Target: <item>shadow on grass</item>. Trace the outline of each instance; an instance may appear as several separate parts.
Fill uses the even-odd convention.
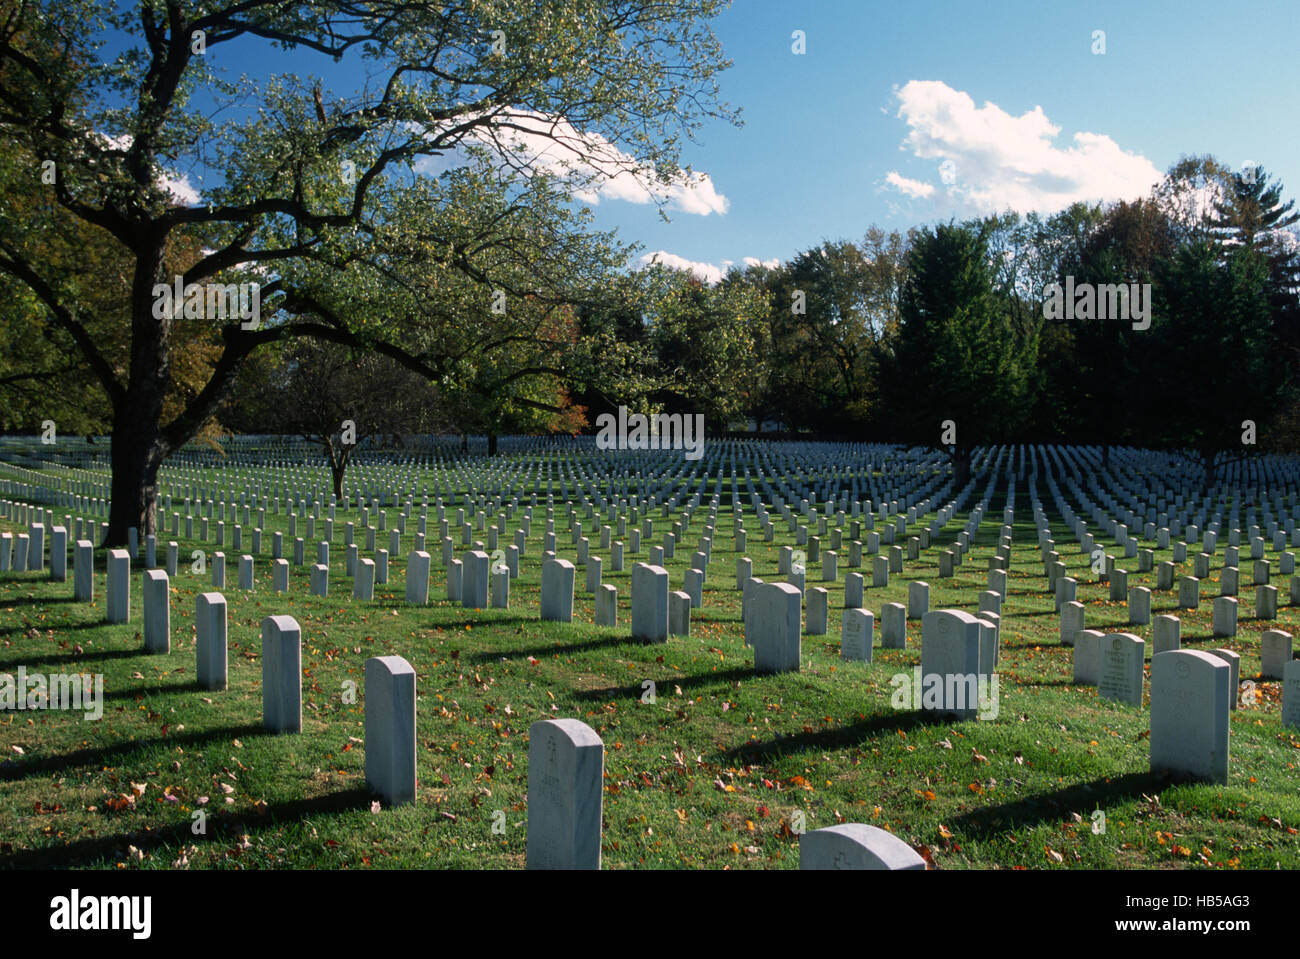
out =
[[[576,653],[634,645],[644,645],[628,636],[621,635],[567,644],[561,641],[551,644],[526,647],[512,647],[476,653],[468,658],[474,662],[495,662],[501,659],[527,655],[540,657],[568,653]]]
[[[80,652],[66,652],[55,654],[15,658],[0,661],[0,670],[8,670],[23,666],[30,668],[37,665],[75,663],[84,663],[134,658],[147,655],[141,647],[132,649],[117,649],[95,650]]]
[[[1102,808],[1143,795],[1152,795],[1177,781],[1168,775],[1145,772],[1102,778],[1029,797],[1013,802],[979,808],[956,817],[951,828],[973,838],[989,838],[1012,829],[1031,828],[1046,822],[1057,822],[1068,812]]]
[[[128,700],[147,695],[165,695],[175,693],[191,693],[208,691],[195,680],[191,680],[172,685],[154,686],[139,685],[115,690],[106,689],[102,696],[105,702],[117,700]]]
[[[323,796],[269,805],[264,812],[252,818],[236,818],[217,813],[208,819],[209,829],[202,835],[194,835],[190,819],[167,826],[74,840],[61,847],[20,850],[0,855],[0,869],[45,869],[90,867],[120,858],[129,844],[145,852],[168,845],[197,845],[209,843],[231,843],[287,822],[303,820],[307,817],[365,809],[373,797],[366,787],[358,787]]]
[[[771,740],[753,741],[717,753],[718,759],[731,765],[767,765],[780,758],[805,752],[831,750],[857,745],[874,736],[897,730],[908,731],[921,728],[951,725],[956,720],[923,710],[909,710],[875,716],[843,726],[790,735]]]
[[[729,685],[735,682],[750,679],[762,679],[761,674],[757,674],[751,666],[747,666],[662,681],[690,689],[715,685]],[[606,701],[629,697],[634,697],[639,700],[643,694],[642,680],[637,680],[631,684],[583,690],[573,693],[575,699],[583,700]]]
[[[42,623],[42,628],[24,624],[0,630],[0,636],[30,632],[34,629],[39,632],[53,631],[60,633],[76,630],[94,629],[108,625],[104,620],[92,622],[66,623]]]
[[[24,597],[4,600],[0,598],[0,607],[6,607],[30,605],[46,605],[69,604],[75,601],[72,596],[66,597]],[[38,582],[46,582],[42,580]]]
[[[57,772],[66,772],[85,766],[101,767],[121,765],[137,753],[160,746],[198,747],[234,738],[274,735],[258,722],[198,732],[131,740],[52,755],[0,762],[0,781],[16,781]]]

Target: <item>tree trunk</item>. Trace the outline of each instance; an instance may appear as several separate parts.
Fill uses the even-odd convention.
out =
[[[127,388],[115,404],[111,445],[112,478],[109,524],[103,546],[121,546],[128,542],[128,528],[137,527],[140,539],[157,532],[157,476],[160,465],[169,451],[162,437],[161,420],[163,403],[170,381],[170,341],[171,319],[153,317],[153,287],[163,274],[161,242],[155,255],[138,257],[132,284],[132,325],[130,375]]]
[[[333,481],[333,491],[337,500],[341,502],[343,498],[343,479],[344,481],[347,466],[346,459],[331,465],[331,469]]]
[[[1204,471],[1203,475],[1202,496],[1209,496],[1215,477],[1215,463],[1217,456],[1216,452],[1202,451],[1202,455]]]
[[[469,446],[469,440],[468,433],[462,433],[461,447],[461,451],[467,453]]]
[[[136,527],[141,543],[146,536],[157,532],[157,473],[163,457],[157,416],[142,415],[129,398],[122,408],[114,414],[111,453],[112,474],[110,514],[107,534],[102,545],[106,547],[125,546],[128,541],[128,528]]]
[[[488,455],[494,458],[497,454],[498,448],[498,437],[496,433],[488,433]]]
[[[970,448],[956,447],[951,456],[955,488],[959,490],[969,482],[971,474],[971,464],[972,454]]]
[[[1109,469],[1110,465],[1110,460],[1111,448],[1110,444],[1103,444],[1101,465],[1103,469]]]

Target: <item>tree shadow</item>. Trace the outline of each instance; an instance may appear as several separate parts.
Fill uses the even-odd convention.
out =
[[[86,622],[59,624],[55,623],[43,623],[44,629],[37,632],[47,631],[64,632],[78,630],[94,629],[108,625],[104,620],[94,622]],[[0,630],[0,636],[4,636],[29,632],[37,627],[25,624],[15,626]]]
[[[60,754],[0,762],[0,781],[17,781],[54,772],[65,772],[84,766],[100,767],[121,765],[134,754],[157,746],[201,746],[227,739],[276,735],[259,723],[225,727],[199,732],[131,740],[103,746],[86,748]]]
[[[72,596],[47,598],[37,597],[23,597],[5,600],[0,600],[0,608],[5,607],[39,605],[69,604],[77,601]],[[44,580],[40,581],[33,580],[33,582],[44,582]]]
[[[75,840],[57,848],[27,849],[0,855],[0,867],[15,869],[43,869],[89,867],[117,858],[129,844],[145,852],[168,845],[190,845],[231,842],[245,835],[251,836],[290,821],[300,821],[310,816],[325,815],[367,808],[373,796],[366,787],[357,787],[323,796],[269,805],[254,819],[228,817],[220,812],[209,816],[207,830],[201,835],[194,835],[192,822],[188,820],[159,828],[150,828]]]
[[[169,686],[146,686],[140,685],[111,691],[105,690],[102,697],[105,702],[116,700],[132,699],[144,695],[164,695],[174,693],[188,693],[209,691],[195,679]]]
[[[92,662],[125,659],[149,655],[142,648],[126,649],[97,650],[78,653],[72,652],[11,659],[0,661],[0,670],[8,670],[23,666],[31,667],[41,665]]]

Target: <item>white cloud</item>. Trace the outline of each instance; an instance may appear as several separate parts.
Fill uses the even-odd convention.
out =
[[[936,81],[911,81],[895,92],[899,102],[898,116],[911,128],[902,145],[920,159],[951,161],[951,184],[944,186],[948,197],[987,213],[1004,210],[1054,212],[1077,201],[1126,200],[1144,196],[1162,175],[1147,158],[1121,149],[1108,135],[1087,132],[1075,132],[1070,146],[1060,147],[1053,142],[1062,129],[1050,122],[1039,105],[1016,118],[988,100],[979,108],[969,95]],[[890,185],[909,196],[923,195],[912,190],[924,185],[892,173],[886,178]]]
[[[670,268],[687,271],[708,284],[714,284],[720,281],[736,262],[724,259],[718,264],[700,261],[693,261],[669,252],[660,250],[642,255],[639,260],[640,265],[645,266],[656,263]],[[741,261],[746,267],[763,267],[769,269],[774,269],[780,266],[780,260],[776,258],[763,260],[750,256],[744,256]]]
[[[159,183],[178,204],[185,206],[197,205],[200,201],[201,197],[198,191],[192,186],[187,175],[183,174],[177,176],[164,175],[159,178]]]
[[[490,126],[475,126],[469,135],[473,142],[488,147],[514,167],[552,174],[571,183],[576,198],[593,206],[606,199],[643,204],[662,201],[668,208],[695,215],[724,214],[730,205],[728,199],[717,191],[708,173],[685,171],[667,183],[657,181],[654,168],[641,163],[600,134],[580,131],[563,117],[548,117],[534,111],[497,111]],[[420,168],[436,169],[437,162],[420,164]]]
[[[927,184],[920,181],[904,177],[895,171],[891,171],[886,178],[886,182],[905,195],[914,198],[927,198],[933,195],[935,188],[932,184]]]
[[[157,176],[157,184],[164,189],[176,204],[184,206],[197,205],[201,199],[200,193],[191,184],[187,174],[176,175],[164,170]],[[95,130],[94,135],[113,149],[126,151],[134,140],[131,134],[125,134],[111,138]]]
[[[723,270],[717,266],[706,262],[692,261],[666,251],[657,251],[645,254],[638,261],[643,265],[657,263],[670,268],[688,271],[704,282],[711,284],[719,282],[723,275]]]

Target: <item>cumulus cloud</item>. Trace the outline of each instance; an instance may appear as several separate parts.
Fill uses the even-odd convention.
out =
[[[936,188],[931,184],[924,183],[920,181],[904,177],[892,170],[886,177],[886,182],[905,195],[914,198],[927,198],[933,195]]]
[[[638,204],[659,203],[684,213],[705,216],[713,213],[724,214],[730,205],[728,199],[717,190],[708,174],[686,170],[666,183],[658,181],[653,167],[638,163],[635,158],[601,135],[578,130],[564,117],[549,117],[533,111],[496,111],[491,125],[474,127],[469,133],[470,142],[487,147],[514,168],[546,173],[568,181],[577,199],[594,206],[603,200],[621,200]],[[421,165],[433,171],[439,165],[434,162]]]
[[[645,254],[641,257],[639,261],[644,267],[655,263],[671,268],[689,272],[702,281],[711,284],[719,282],[723,275],[723,269],[711,263],[690,260],[663,250]]]
[[[693,261],[669,252],[661,250],[642,255],[639,260],[640,266],[647,266],[654,263],[675,269],[688,271],[705,283],[712,284],[719,282],[731,267],[735,266],[735,261],[724,259],[717,265],[709,262]],[[741,262],[748,267],[761,267],[772,269],[779,267],[781,261],[777,258],[763,260],[750,256],[743,256]]]
[[[176,176],[163,174],[159,179],[159,183],[177,204],[185,206],[197,205],[201,198],[200,193],[191,184],[187,175],[183,174]]]
[[[1089,132],[1075,132],[1069,145],[1058,145],[1055,141],[1062,128],[1050,122],[1040,105],[1016,117],[989,101],[978,107],[970,96],[939,81],[911,81],[895,92],[899,103],[898,116],[911,128],[902,146],[919,159],[939,161],[946,195],[986,213],[1004,210],[1055,212],[1077,201],[1130,200],[1146,194],[1162,175],[1147,157],[1123,150],[1107,135]],[[885,178],[890,186],[910,197],[929,197],[935,188],[892,172]]]
[[[196,205],[201,201],[200,193],[194,188],[186,174],[177,174],[163,170],[158,173],[156,181],[177,205],[185,206]],[[127,151],[134,140],[129,133],[114,137],[95,132],[95,136],[115,150]]]

